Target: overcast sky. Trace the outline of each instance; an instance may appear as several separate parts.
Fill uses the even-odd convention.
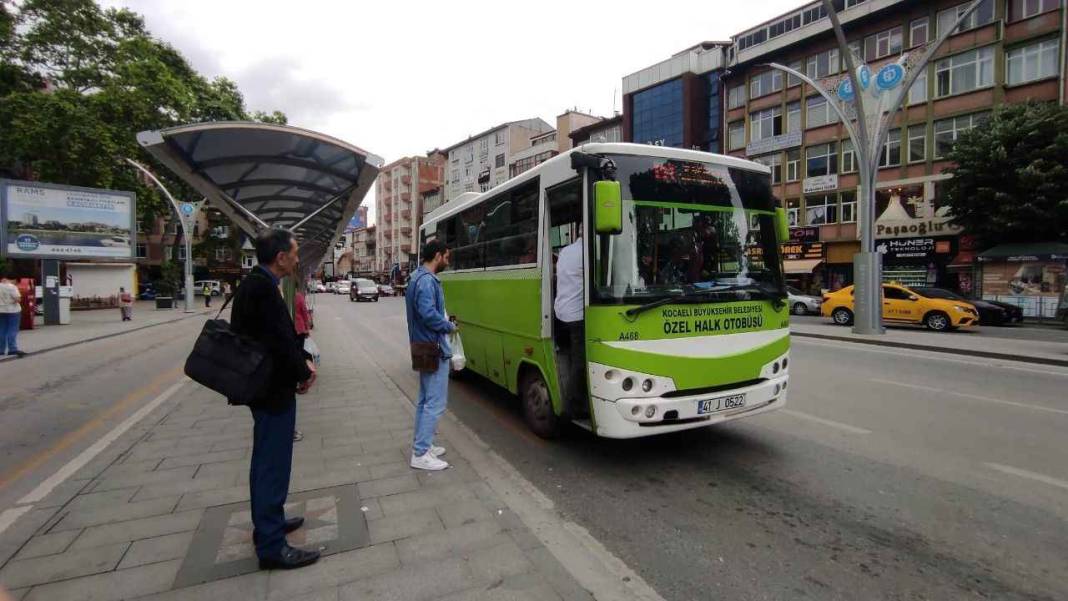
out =
[[[292,125],[318,130],[380,155],[387,161],[449,145],[504,121],[538,117],[555,125],[555,116],[572,107],[606,117],[621,109],[620,90],[622,78],[703,40],[720,40],[804,3],[800,0],[732,0],[624,2],[542,0],[528,4],[501,1],[357,2],[338,0],[101,0],[105,6],[125,6],[143,15],[151,32],[179,49],[198,71],[209,77],[222,75],[237,81],[250,110],[285,111]],[[365,203],[373,207],[373,189]]]

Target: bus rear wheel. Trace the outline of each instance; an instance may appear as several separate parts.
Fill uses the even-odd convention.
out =
[[[520,397],[525,421],[532,431],[540,437],[550,439],[559,436],[560,430],[560,420],[554,411],[548,387],[539,372],[535,369],[527,369],[520,384]]]

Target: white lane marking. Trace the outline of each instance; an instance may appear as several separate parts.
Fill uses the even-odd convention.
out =
[[[1041,369],[1016,365],[1008,362],[991,360],[987,358],[976,357],[969,360],[952,358],[945,353],[919,350],[890,350],[886,347],[873,348],[874,345],[862,343],[845,343],[851,344],[850,351],[856,350],[873,353],[907,357],[912,359],[921,358],[974,366],[993,367],[1068,378],[1068,370],[1050,365],[1051,369]],[[841,343],[837,344],[832,341],[827,341],[796,336],[791,336],[791,344],[804,344],[842,350]]]
[[[887,380],[877,379],[870,379],[871,382],[879,383],[920,390],[933,393],[946,394],[963,398],[978,400],[991,403],[1033,410],[1049,412],[1059,414],[1068,415],[1068,410],[1053,408],[1030,404],[1011,401],[945,389],[904,383]]]
[[[988,462],[983,464],[992,469],[1008,474],[1037,481],[1057,487],[1068,490],[1068,481],[1063,480],[1042,474],[1010,466]]]
[[[187,377],[183,378],[165,390],[158,396],[126,419],[84,451],[61,468],[18,501],[19,504],[35,503],[47,496],[51,491],[94,458],[108,446],[152,411],[172,396],[186,383],[190,381]]]
[[[802,419],[807,420],[824,425],[836,428],[855,434],[870,434],[872,431],[854,426],[818,417],[805,413],[794,410],[786,409],[781,409],[780,412]]]
[[[7,509],[0,514],[0,535],[20,517],[32,509],[33,505],[26,505]]]

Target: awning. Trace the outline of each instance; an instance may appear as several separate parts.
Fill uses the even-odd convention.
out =
[[[811,274],[815,268],[824,261],[821,259],[804,259],[802,260],[784,260],[784,270],[786,274]]]
[[[1002,261],[1007,262],[1052,261],[1068,261],[1068,244],[1059,242],[1039,242],[1037,243],[1002,244],[982,252],[977,256],[980,262]]]
[[[251,122],[212,122],[138,133],[137,139],[143,147],[206,198],[211,206],[219,210],[251,238],[265,227],[282,227],[295,232],[300,245],[301,268],[306,273],[314,271],[331,250],[373,183],[383,163],[382,159],[357,147],[319,133],[295,127]]]

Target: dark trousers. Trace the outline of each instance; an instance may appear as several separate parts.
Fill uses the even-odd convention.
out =
[[[586,375],[586,356],[584,319],[573,322],[561,322],[567,331],[570,348],[569,353],[568,394],[569,406],[573,415],[584,415],[588,410]]]
[[[207,294],[204,294],[205,303],[205,307],[210,307],[211,301],[211,294],[209,293],[205,293]]]
[[[250,491],[252,520],[254,525],[257,555],[261,558],[276,558],[280,550],[286,543],[284,528],[285,517],[284,508],[291,476],[293,441],[296,412],[295,400],[284,409],[277,411],[269,411],[255,408],[251,409],[254,421],[253,448],[250,471]]]

